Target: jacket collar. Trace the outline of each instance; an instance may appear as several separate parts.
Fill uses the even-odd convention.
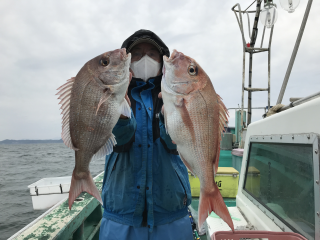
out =
[[[149,78],[146,82],[147,83],[150,81],[148,80],[153,80],[153,85],[154,83],[155,87],[160,86],[162,78],[162,73],[161,75],[154,77]],[[132,88],[137,86],[138,84],[136,83],[144,83],[144,81],[142,79],[138,78],[132,77],[129,87]]]

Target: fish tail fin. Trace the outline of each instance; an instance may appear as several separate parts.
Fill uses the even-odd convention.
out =
[[[74,170],[72,175],[71,186],[69,192],[69,198],[68,202],[70,211],[73,204],[73,203],[80,193],[84,192],[84,191],[88,193],[94,197],[103,205],[101,197],[99,191],[96,186],[92,178],[91,173],[86,174],[85,173],[86,177],[80,179],[75,177],[75,170]]]
[[[213,211],[225,221],[232,230],[233,232],[234,230],[234,226],[229,212],[224,202],[218,187],[214,181],[214,187],[213,189],[208,191],[208,190],[201,189],[200,197],[199,212],[199,230],[205,221],[209,214]]]

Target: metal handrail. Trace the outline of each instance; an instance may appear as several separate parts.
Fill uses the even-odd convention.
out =
[[[246,44],[244,36],[243,29],[242,16],[243,15],[239,14],[239,19],[236,13],[236,12],[240,12],[238,11],[242,12],[241,9],[240,4],[238,3],[234,5],[231,10],[234,12],[239,26],[242,36],[243,44],[243,48],[245,51],[246,45]],[[239,11],[234,10],[235,7],[238,7]]]
[[[300,44],[302,38],[306,23],[308,18],[312,3],[313,0],[309,0],[307,5],[305,13],[303,19],[294,48],[291,56],[287,70],[285,76],[280,92],[278,97],[277,104],[280,104],[282,101],[286,88],[291,72],[296,56],[297,52],[299,48]]]
[[[244,12],[251,13],[255,13],[256,11],[251,10],[253,11],[248,11],[234,10],[232,8],[232,11],[237,12],[246,13]]]
[[[262,37],[261,42],[260,48],[262,48],[264,37],[266,26],[264,26],[263,33]]]
[[[250,41],[251,41],[251,37],[250,26],[250,20],[249,15],[246,11],[248,22],[248,29]]]
[[[280,112],[291,108],[302,104],[312,100],[316,98],[319,98],[320,96],[320,92],[317,92],[317,93],[310,95],[306,97],[300,99],[296,101],[292,102],[288,105],[285,106],[278,110],[278,112]]]
[[[247,11],[257,0],[255,0],[243,11]]]
[[[243,118],[244,96],[244,91],[248,91],[248,118],[247,123],[250,124],[251,122],[251,111],[252,107],[251,98],[253,91],[268,91],[268,109],[270,109],[270,66],[271,48],[271,44],[273,33],[273,25],[270,32],[269,43],[268,48],[262,48],[265,31],[265,27],[264,29],[262,38],[260,48],[254,47],[257,36],[258,30],[257,26],[260,13],[260,6],[263,0],[256,0],[244,11],[242,11],[239,3],[235,4],[231,9],[234,13],[236,17],[240,30],[242,38],[243,46],[243,59],[242,82],[242,97],[241,106],[242,104],[241,111],[241,127],[243,127]],[[268,88],[251,88],[252,80],[252,55],[255,53],[264,52],[268,50]],[[243,27],[242,14],[251,13],[255,13],[255,19],[251,34],[250,29],[250,21],[248,16],[249,35],[251,35],[250,40],[250,47],[247,46],[245,40]],[[249,62],[249,82],[248,87],[245,87],[245,54],[247,51],[250,55]],[[246,11],[255,2],[257,2],[257,6],[255,11]]]
[[[266,114],[266,107],[253,107],[250,109],[264,109]],[[229,109],[236,110],[241,110],[239,107],[237,108],[227,108],[227,110],[231,110]],[[248,107],[244,107],[244,109],[248,109]]]

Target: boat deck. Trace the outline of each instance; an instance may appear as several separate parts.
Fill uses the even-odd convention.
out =
[[[47,240],[52,239],[63,240],[67,239],[71,240],[73,239],[82,240],[98,240],[99,236],[100,222],[102,217],[103,209],[98,201],[89,194],[83,192],[77,199],[79,201],[75,201],[71,210],[68,207],[68,199],[64,199],[34,221],[21,230],[10,238],[11,239],[19,240],[45,239]],[[99,190],[101,189],[104,174],[102,173],[94,178],[94,180]],[[223,198],[228,207],[236,206],[236,202],[235,198]],[[197,211],[199,203],[199,198],[193,197],[190,207]],[[201,240],[207,239],[207,235],[200,236]]]
[[[37,239],[47,239],[45,240],[54,239],[60,240],[71,239],[84,240],[99,239],[99,233],[100,223],[102,216],[102,208],[99,202],[88,193],[82,193],[74,203],[71,210],[69,210],[68,203],[68,199],[64,199],[17,233],[10,238],[11,239],[21,240],[22,239],[26,240]],[[99,190],[101,188],[104,174],[102,173],[94,178],[94,180]]]

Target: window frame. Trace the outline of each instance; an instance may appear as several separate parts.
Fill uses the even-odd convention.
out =
[[[319,170],[320,155],[319,151],[320,147],[320,135],[313,133],[303,133],[299,134],[285,134],[263,135],[253,135],[249,137],[249,141],[250,142],[246,143],[248,150],[244,159],[245,163],[244,169],[245,169],[244,179],[243,183],[241,187],[241,192],[255,205],[278,226],[283,231],[290,231],[296,232],[303,235],[309,239],[314,239],[310,235],[300,232],[294,227],[287,222],[283,221],[270,211],[264,204],[259,201],[245,189],[246,180],[247,178],[246,176],[249,165],[248,165],[250,157],[252,143],[268,143],[291,144],[301,144],[312,145],[313,157],[314,183],[314,195],[315,211],[314,215],[315,219],[315,239],[320,239],[320,197],[319,174],[320,168]]]

